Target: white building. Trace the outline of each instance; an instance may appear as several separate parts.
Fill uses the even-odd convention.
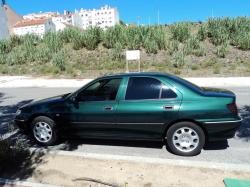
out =
[[[118,24],[119,24],[119,13],[117,9],[116,8],[112,8],[106,5],[106,6],[99,8],[101,9],[97,9],[87,10],[81,9],[78,11],[76,10],[74,15],[72,17],[72,24],[75,26],[85,29],[89,27],[99,26],[99,27],[104,29],[115,25]]]
[[[64,11],[64,14],[61,14],[57,12],[47,12],[33,13],[25,15],[22,17],[26,20],[34,20],[43,19],[47,19],[51,18],[53,23],[55,24],[56,30],[57,31],[61,31],[68,27],[70,25],[72,25],[72,14],[70,12],[66,11]]]
[[[55,32],[56,30],[55,24],[53,22],[51,18],[47,19],[43,19],[29,20],[24,20],[19,22],[15,25],[13,29],[14,33],[15,34],[20,36],[28,34],[33,34],[37,35],[41,37],[47,32]]]
[[[58,12],[41,12],[37,13],[31,13],[23,16],[23,19],[33,20],[34,19],[38,19],[49,18],[60,15]]]

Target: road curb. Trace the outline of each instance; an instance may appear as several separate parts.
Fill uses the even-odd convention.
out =
[[[152,158],[148,157],[130,156],[119,155],[103,154],[89,153],[75,152],[65,151],[51,150],[40,148],[30,148],[31,153],[32,152],[40,152],[56,156],[56,155],[63,156],[71,156],[85,158],[103,160],[114,160],[127,161],[143,163],[162,164],[177,166],[191,167],[200,168],[216,169],[226,171],[235,171],[246,172],[250,172],[250,164],[238,164],[220,163],[214,162],[198,161],[194,161],[178,159],[174,159]]]
[[[15,187],[14,185],[18,186],[33,187],[60,187],[60,186],[45,184],[44,184],[33,182],[28,181],[24,180],[18,181],[20,180],[12,180],[1,178],[0,179],[0,186],[1,184],[5,185],[9,185]]]

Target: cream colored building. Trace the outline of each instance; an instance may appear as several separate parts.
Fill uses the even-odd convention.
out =
[[[56,28],[55,31],[61,31],[68,27],[70,25],[72,25],[72,14],[70,12],[66,11],[64,11],[64,14],[61,14],[57,12],[45,12],[33,13],[25,15],[22,17],[26,20],[33,20],[46,19],[50,19],[50,17],[53,23],[54,23]]]
[[[24,20],[19,22],[15,25],[13,29],[15,34],[20,36],[28,34],[33,34],[37,35],[41,37],[47,32],[54,32],[56,31],[56,27],[51,18],[47,19],[43,19],[29,20]]]
[[[115,26],[113,25],[119,24],[119,13],[117,9],[106,5],[106,6],[99,8],[101,9],[96,9],[88,10],[84,9],[76,10],[74,15],[72,17],[72,24],[75,26],[85,29],[89,27],[93,27],[97,26],[104,29],[110,27]]]

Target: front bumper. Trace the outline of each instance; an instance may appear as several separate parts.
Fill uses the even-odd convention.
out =
[[[242,120],[242,119],[238,120],[232,121],[227,121],[209,122],[203,122],[203,125],[206,130],[208,137],[208,141],[217,141],[229,139],[234,137],[236,132],[239,128],[241,124]]]
[[[14,122],[17,127],[22,131],[27,131],[28,130],[28,126],[27,123],[29,123],[25,120],[21,119],[15,119]]]

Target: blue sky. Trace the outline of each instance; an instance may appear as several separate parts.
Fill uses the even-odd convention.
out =
[[[76,9],[85,8],[87,9],[98,8],[106,4],[112,6],[117,7],[120,13],[120,19],[128,23],[137,23],[139,17],[139,24],[157,23],[158,17],[158,10],[159,12],[160,23],[171,23],[179,21],[203,21],[212,16],[216,17],[227,16],[233,17],[238,16],[250,16],[250,0],[7,0],[7,3],[19,13],[21,14],[25,14],[33,12],[46,11],[56,11],[63,12],[64,9],[73,11]]]

